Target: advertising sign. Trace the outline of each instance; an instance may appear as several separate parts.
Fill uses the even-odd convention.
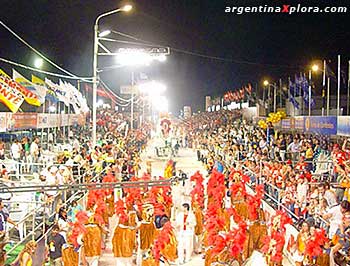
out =
[[[37,113],[18,113],[14,114],[10,114],[11,116],[11,118],[7,120],[7,128],[10,130],[18,130],[31,129],[35,129],[37,126]]]
[[[8,130],[6,130],[7,128],[6,113],[0,113],[0,132],[5,132]]]
[[[305,132],[310,133],[315,133],[329,135],[336,135],[337,133],[337,117],[333,116],[311,116],[309,117],[305,117],[304,130]]]
[[[338,116],[337,123],[337,134],[339,135],[350,136],[350,116]]]
[[[47,128],[48,126],[48,116],[49,114],[40,113],[38,114],[37,115],[37,128],[41,129],[42,128]]]
[[[281,124],[281,128],[284,129],[288,130],[289,129],[294,129],[292,128],[291,127],[291,119],[282,119]]]

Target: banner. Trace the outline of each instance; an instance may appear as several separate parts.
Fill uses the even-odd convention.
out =
[[[7,120],[6,113],[0,113],[0,132],[6,132],[7,130]]]
[[[293,123],[293,128],[291,127],[292,123],[291,125],[291,119],[282,119],[281,123],[281,127],[282,129],[289,130],[294,129],[294,125]]]
[[[16,130],[35,129],[37,126],[37,113],[17,113],[15,114],[9,114],[11,115],[7,117],[7,130]]]
[[[338,116],[337,125],[337,134],[339,135],[350,136],[350,116]]]
[[[16,90],[21,94],[23,95],[24,99],[28,104],[36,106],[40,106],[40,102],[37,96],[32,92],[24,87],[23,86],[12,79],[7,76],[9,75],[1,75],[1,74],[5,72],[2,71],[0,74],[0,78],[0,82],[3,84],[7,84],[5,85],[10,86],[15,90]]]
[[[47,89],[46,90],[45,86],[36,85],[31,82],[15,70],[13,68],[13,78],[16,82],[20,84],[27,89],[33,92],[37,97],[40,102],[40,104],[43,104],[45,100],[45,97]]]
[[[305,122],[304,127],[304,131],[308,133],[314,133],[328,135],[336,135],[337,133],[337,117],[333,116],[309,116],[311,117],[306,117],[304,118]]]
[[[48,126],[48,118],[49,114],[42,113],[38,113],[37,118],[37,127],[38,129],[47,128]]]
[[[69,114],[61,114],[60,122],[60,126],[62,127],[65,126],[69,126]]]
[[[24,100],[24,98],[22,94],[16,89],[13,83],[7,83],[8,79],[4,78],[6,76],[0,75],[0,101],[4,103],[13,113],[16,113],[22,104]]]

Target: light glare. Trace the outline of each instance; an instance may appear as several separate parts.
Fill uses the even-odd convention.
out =
[[[145,94],[154,95],[159,95],[166,91],[167,87],[163,84],[155,81],[153,81],[144,83],[138,85],[138,89],[141,93]]]
[[[35,68],[41,68],[43,65],[43,59],[39,58],[37,58],[34,60],[34,64]]]

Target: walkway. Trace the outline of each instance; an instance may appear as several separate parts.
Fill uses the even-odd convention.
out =
[[[180,149],[179,156],[173,159],[176,161],[176,168],[181,170],[186,173],[190,176],[199,170],[204,176],[206,172],[204,168],[201,163],[196,160],[196,156],[195,152],[190,149]],[[141,173],[146,170],[145,160],[152,160],[152,176],[163,176],[164,172],[165,166],[169,158],[156,158],[155,155],[153,143],[150,143],[149,147],[143,155],[143,163],[141,166]],[[110,220],[110,233],[108,237],[106,248],[100,260],[99,266],[104,266],[115,265],[117,266],[112,252],[111,239],[113,236],[114,229],[116,222],[115,216]],[[204,260],[199,256],[195,256],[189,263],[183,264],[186,266],[200,266],[204,265]]]

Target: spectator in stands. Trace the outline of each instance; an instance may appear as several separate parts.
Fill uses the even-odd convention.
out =
[[[17,227],[17,225],[14,221],[9,218],[9,214],[6,210],[4,206],[3,200],[0,197],[0,232],[2,232],[7,231],[6,227],[6,223],[9,223]]]
[[[291,153],[291,159],[293,163],[294,163],[299,160],[300,145],[297,138],[294,138],[293,142],[289,144],[288,148],[287,146],[287,151]]]
[[[323,197],[327,200],[327,204],[330,208],[336,206],[338,203],[337,198],[335,193],[331,188],[329,182],[325,182],[325,183],[319,186],[319,191],[320,193],[324,192]]]
[[[329,238],[332,239],[336,232],[339,228],[342,222],[343,214],[349,211],[350,211],[350,203],[347,201],[342,201],[340,205],[335,206],[329,209],[327,213],[323,215],[323,219],[324,219],[328,220],[330,224],[329,231]]]
[[[4,160],[5,158],[5,144],[1,138],[0,140],[0,160]]]
[[[40,141],[38,137],[35,137],[33,141],[30,146],[30,150],[31,162],[34,164],[32,170],[33,172],[37,172],[38,167],[37,164],[39,161],[40,154],[39,143]]]

